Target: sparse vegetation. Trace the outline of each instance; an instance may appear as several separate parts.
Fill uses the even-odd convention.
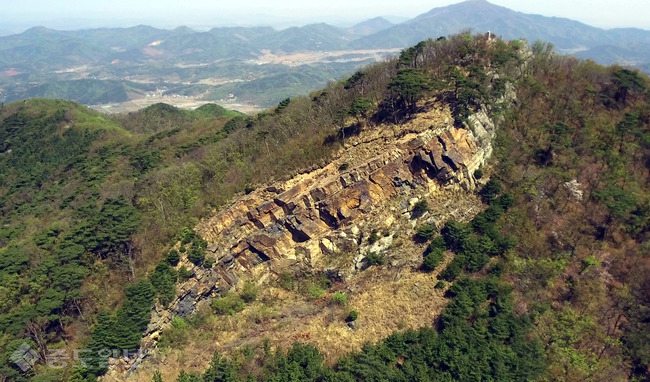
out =
[[[169,251],[165,257],[167,262],[172,266],[176,266],[180,260],[180,257],[179,252],[173,249]]]
[[[427,201],[425,200],[419,200],[413,207],[413,213],[415,217],[419,217],[423,215],[429,210],[429,206]]]
[[[512,298],[508,289],[494,279],[480,281],[464,279],[454,284],[448,292],[455,297],[441,316],[441,329],[423,328],[417,331],[409,330],[402,333],[396,333],[374,345],[367,344],[360,352],[341,358],[334,368],[325,367],[323,357],[315,346],[295,343],[286,353],[280,349],[270,356],[250,362],[264,362],[262,380],[284,380],[290,376],[299,380],[319,380],[327,378],[338,381],[367,380],[409,380],[415,377],[416,367],[426,368],[425,375],[453,380],[464,380],[471,379],[470,375],[501,380],[533,380],[544,373],[543,350],[539,342],[527,340],[525,335],[530,329],[530,320],[525,317],[517,317],[512,311]],[[231,380],[240,381],[250,377],[246,369],[225,361],[232,369]],[[440,349],[439,353],[429,356],[436,360],[436,364],[431,364],[422,359],[422,349]],[[461,353],[454,352],[458,345],[476,343]],[[349,312],[347,322],[356,321],[356,312]],[[206,375],[213,370],[214,360]],[[484,320],[474,320],[476,316],[484,317]],[[492,365],[503,366],[495,370]]]
[[[245,302],[239,294],[232,292],[226,292],[222,297],[214,299],[211,303],[211,307],[216,314],[221,315],[231,315],[242,311],[245,307]]]
[[[425,241],[426,241],[430,239],[434,236],[435,232],[435,227],[434,227],[430,225],[424,225],[417,229],[416,237],[420,240]]]
[[[244,285],[242,290],[240,294],[240,296],[244,302],[249,303],[253,302],[257,299],[258,289],[254,282],[250,281],[249,281],[244,284]]]
[[[317,285],[312,285],[308,287],[307,292],[308,297],[313,300],[317,300],[322,299],[325,295],[326,291],[321,287]]]
[[[383,254],[379,254],[375,252],[368,252],[365,257],[367,262],[369,266],[383,265],[384,263],[385,257]]]
[[[284,272],[279,275],[279,285],[283,288],[289,291],[290,291],[294,290],[295,284],[295,280],[293,274],[289,272]]]
[[[345,293],[339,292],[338,291],[336,292],[330,296],[330,300],[335,304],[340,305],[345,305],[347,302],[348,297]]]
[[[371,245],[378,241],[379,240],[379,236],[376,230],[373,230],[368,237],[368,244]]]
[[[431,271],[435,270],[443,259],[444,259],[444,255],[443,251],[439,249],[435,249],[427,254],[424,258],[424,261],[422,266],[425,271]]]
[[[188,255],[188,260],[194,264],[195,265],[201,265],[205,259],[205,252],[201,248],[194,246],[190,251]]]

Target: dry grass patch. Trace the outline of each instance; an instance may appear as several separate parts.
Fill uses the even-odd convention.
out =
[[[438,271],[425,273],[404,269],[399,270],[386,267],[372,267],[349,282],[345,290],[349,300],[343,305],[329,303],[331,292],[321,299],[313,301],[300,294],[275,287],[269,287],[260,292],[259,300],[247,306],[242,312],[227,316],[208,315],[203,322],[188,332],[187,344],[181,349],[158,349],[128,380],[150,382],[153,371],[160,368],[164,380],[175,380],[180,370],[202,372],[208,365],[213,353],[217,350],[225,354],[239,354],[243,349],[261,354],[264,340],[269,340],[274,348],[288,348],[296,341],[311,343],[320,349],[328,363],[332,364],[343,354],[360,350],[364,343],[378,341],[398,330],[431,326],[436,317],[446,305],[447,301],[443,296],[445,289],[435,289]],[[354,330],[348,328],[345,318],[351,309],[360,313]],[[443,269],[450,260],[448,256],[438,269]]]

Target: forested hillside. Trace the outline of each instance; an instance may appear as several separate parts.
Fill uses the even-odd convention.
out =
[[[423,42],[402,52],[399,58],[374,65],[307,97],[291,98],[256,116],[235,115],[212,105],[189,112],[161,105],[112,119],[70,102],[33,99],[3,106],[0,125],[0,294],[7,297],[0,301],[0,380],[93,380],[107,370],[96,358],[83,367],[51,368],[42,362],[50,349],[137,349],[155,301],[163,303],[177,280],[192,277],[174,269],[180,258],[194,256],[198,264],[206,242],[191,230],[201,217],[210,216],[241,194],[325,164],[357,134],[383,126],[400,126],[437,104],[450,109],[455,129],[474,129],[471,116],[482,110],[499,122],[493,159],[473,176],[485,185],[478,191],[484,209],[469,222],[448,221],[439,233],[432,227],[420,227],[415,238],[426,248],[419,271],[427,273],[442,266],[444,256],[451,257],[438,276],[450,302],[436,321],[419,330],[403,331],[365,346],[362,350],[327,364],[317,348],[299,341],[289,350],[269,344],[216,355],[205,373],[181,372],[178,381],[226,381],[249,380],[283,381],[538,380],[590,381],[644,380],[650,378],[650,300],[648,279],[650,132],[650,83],[644,74],[619,67],[607,67],[554,54],[551,47],[538,42],[529,49],[525,43],[462,34]],[[12,354],[24,342],[42,357],[33,369],[23,371],[12,361]],[[216,299],[213,315],[229,315],[252,297],[244,294]],[[179,240],[191,249],[184,254],[168,250]],[[371,260],[374,267],[387,267],[380,255]],[[502,101],[515,93],[517,99],[510,107]],[[181,319],[173,330],[187,328]],[[222,305],[236,298],[234,306]]]

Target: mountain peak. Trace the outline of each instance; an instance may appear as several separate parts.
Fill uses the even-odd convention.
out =
[[[355,35],[364,36],[370,35],[385,29],[389,28],[395,24],[382,17],[375,17],[356,24],[349,28],[350,32]]]

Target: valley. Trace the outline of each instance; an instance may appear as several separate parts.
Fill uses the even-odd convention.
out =
[[[234,102],[239,110],[265,109],[287,98],[308,94],[365,66],[399,54],[402,49],[430,38],[434,39],[456,33],[468,28],[478,32],[490,31],[503,39],[526,39],[532,44],[537,40],[553,43],[557,51],[602,63],[644,68],[650,63],[650,32],[638,29],[599,29],[572,20],[524,14],[481,0],[472,0],[444,7],[440,7],[398,24],[393,24],[379,16],[346,28],[320,23],[277,30],[270,27],[216,27],[206,31],[196,31],[186,27],[159,29],[142,25],[129,28],[103,28],[80,31],[60,31],[37,26],[19,34],[0,37],[0,103],[35,97],[70,99],[86,105],[122,104],[118,106],[93,106],[99,110],[131,110],[138,105],[146,105],[146,94],[163,91],[163,96],[177,98],[176,104],[192,107],[197,102]],[[179,102],[180,98],[192,100]]]
[[[254,78],[255,74],[251,74],[247,79],[239,78],[217,78],[213,77],[189,81],[183,81],[179,78],[149,78],[145,75],[128,77],[124,79],[132,82],[147,85],[157,84],[156,90],[143,93],[139,92],[130,92],[128,101],[105,104],[98,104],[88,105],[93,109],[108,113],[117,113],[132,112],[160,102],[183,108],[193,109],[207,103],[214,102],[229,109],[247,113],[260,111],[269,104],[259,105],[238,102],[236,93],[228,93],[225,98],[214,100],[215,96],[210,96],[211,92],[205,89],[229,85],[233,92],[237,92],[237,86],[244,82],[263,81],[263,78]],[[386,49],[384,50],[360,50],[321,52],[309,52],[286,54],[274,54],[269,51],[262,51],[262,55],[246,63],[254,65],[282,65],[300,71],[300,66],[307,65],[348,64],[376,62],[399,53],[399,49]],[[79,67],[61,70],[62,73],[75,73],[79,76],[75,79],[88,78],[90,71],[88,67]],[[176,67],[181,69],[196,68],[208,69],[212,64],[177,64]],[[169,86],[182,86],[186,95],[174,94],[168,94],[167,90]],[[244,93],[243,98],[253,101],[260,100],[259,96],[255,97]],[[204,92],[200,94],[193,94],[192,89],[193,85]]]

